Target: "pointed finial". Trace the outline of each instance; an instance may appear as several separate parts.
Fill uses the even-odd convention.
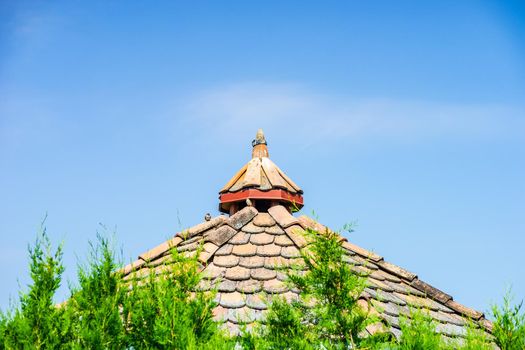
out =
[[[256,134],[256,136],[252,143],[253,148],[252,153],[252,158],[270,157],[269,156],[269,155],[267,147],[267,143],[262,129],[259,129]]]

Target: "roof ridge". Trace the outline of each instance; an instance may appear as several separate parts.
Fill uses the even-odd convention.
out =
[[[471,308],[454,301],[452,296],[429,284],[420,279],[417,274],[411,272],[399,266],[384,260],[383,257],[350,242],[345,238],[341,236],[338,232],[332,230],[306,215],[302,215],[298,219],[305,229],[308,227],[314,229],[319,232],[333,232],[341,237],[342,246],[346,249],[351,251],[364,258],[370,260],[383,270],[400,278],[419,291],[424,293],[428,297],[435,301],[439,302],[453,310],[479,323],[487,330],[492,331],[492,322],[485,318],[484,313]]]
[[[119,270],[124,276],[141,267],[145,264],[158,258],[165,254],[171,249],[177,246],[184,241],[192,238],[202,232],[223,225],[226,220],[225,215],[220,215],[208,221],[205,221],[177,233],[171,238],[170,238],[156,246],[140,254],[136,260],[128,264]]]

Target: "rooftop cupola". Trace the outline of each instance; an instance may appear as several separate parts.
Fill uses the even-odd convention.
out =
[[[265,211],[270,207],[276,205],[283,205],[291,211],[295,208],[300,209],[303,205],[303,191],[274,163],[270,160],[266,141],[262,129],[257,130],[256,138],[252,142],[252,159],[238,171],[220,191],[219,196],[220,203],[218,208],[222,212],[232,214],[246,206],[253,206],[260,211]]]

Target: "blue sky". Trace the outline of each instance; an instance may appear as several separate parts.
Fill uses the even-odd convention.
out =
[[[457,301],[485,312],[511,284],[518,299],[525,298],[523,259],[525,235],[525,7],[518,2],[451,1],[245,2],[39,1],[1,2],[0,8],[0,268],[3,281],[0,290],[0,307],[5,309],[20,287],[28,284],[27,245],[33,242],[43,217],[48,213],[47,228],[54,243],[65,242],[66,280],[74,281],[77,261],[87,255],[89,243],[101,229],[100,222],[115,233],[126,262],[185,227],[201,222],[206,211],[217,215],[218,190],[250,158],[252,140],[258,127],[265,130],[272,159],[305,190],[305,214],[315,211],[321,222],[335,229],[355,220],[359,224],[349,239],[418,274],[420,278],[454,296]],[[68,290],[65,282],[57,299],[64,298]]]

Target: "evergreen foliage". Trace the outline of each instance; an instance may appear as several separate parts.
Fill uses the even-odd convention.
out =
[[[63,344],[62,339],[68,328],[64,320],[65,311],[54,306],[53,297],[61,282],[61,276],[64,270],[62,263],[62,245],[53,252],[46,230],[42,228],[33,247],[29,247],[30,267],[30,274],[32,281],[27,292],[20,292],[20,307],[1,315],[0,328],[0,348],[7,349],[49,349],[60,348]]]
[[[120,308],[126,298],[125,289],[119,274],[114,272],[118,265],[108,239],[99,234],[97,244],[90,244],[91,248],[90,256],[85,265],[78,268],[78,278],[79,286],[72,289],[72,297],[67,301],[65,308],[68,312],[71,323],[70,344],[71,348],[84,349],[88,348],[99,349],[123,349],[126,344],[126,335],[120,312]]]
[[[367,347],[383,342],[388,338],[386,334],[364,335],[366,326],[379,322],[378,318],[370,314],[357,303],[366,285],[366,278],[353,272],[350,265],[344,260],[344,252],[335,233],[328,231],[321,233],[307,228],[306,233],[312,243],[301,254],[305,270],[300,266],[294,271],[288,274],[289,283],[300,292],[299,299],[291,302],[281,299],[273,300],[264,326],[259,327],[257,335],[259,341],[251,339],[250,344],[253,348],[268,349],[353,349]]]
[[[521,350],[525,349],[525,312],[521,310],[523,305],[523,301],[516,305],[512,305],[513,298],[510,289],[504,297],[502,306],[494,305],[492,307],[492,314],[494,318],[494,324],[493,333],[496,339],[496,343],[500,346],[502,350]]]
[[[507,294],[501,307],[493,306],[494,328],[492,339],[473,322],[469,323],[464,337],[446,340],[438,334],[435,323],[426,309],[414,309],[400,321],[402,335],[398,341],[380,330],[388,327],[371,313],[371,305],[363,305],[359,298],[367,284],[367,278],[352,271],[335,233],[307,230],[311,243],[302,253],[301,263],[288,272],[288,284],[300,293],[298,299],[269,298],[270,305],[265,321],[238,337],[229,337],[213,319],[215,291],[202,291],[200,285],[209,281],[202,280],[198,255],[186,256],[173,249],[162,264],[155,266],[147,264],[151,272],[147,277],[132,275],[124,280],[118,271],[119,264],[108,239],[98,234],[98,241],[91,245],[90,257],[78,270],[78,281],[66,302],[55,306],[53,298],[60,285],[63,271],[61,246],[53,250],[46,232],[43,228],[34,243],[29,249],[31,283],[26,291],[20,293],[19,302],[0,315],[0,349],[262,349],[389,349],[398,350],[439,349],[484,350],[493,349],[493,341],[503,350],[521,350],[525,348],[525,316],[521,309],[523,304],[512,305],[512,298]],[[364,330],[370,325],[377,331],[373,337]]]
[[[209,349],[232,348],[228,343],[219,330],[219,326],[213,319],[213,308],[217,305],[214,301],[215,292],[201,292],[198,287],[201,277],[197,255],[187,258],[173,249],[167,263],[159,267],[161,271],[158,275],[154,273],[150,274],[146,280],[137,279],[132,283],[131,288],[124,304],[123,313],[129,337],[129,346],[138,349]]]

